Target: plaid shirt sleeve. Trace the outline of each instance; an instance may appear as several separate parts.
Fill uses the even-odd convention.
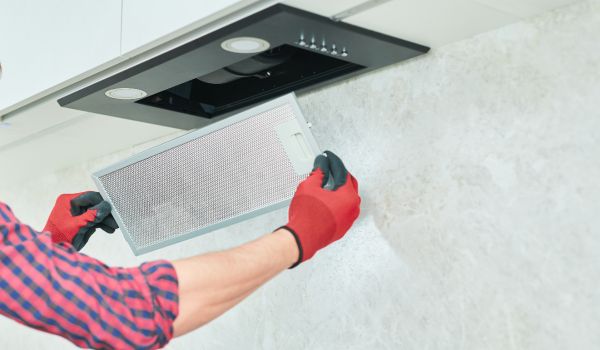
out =
[[[173,323],[178,313],[178,280],[173,266],[167,261],[154,261],[135,268],[120,268],[108,267],[99,261],[78,252],[68,243],[53,244],[50,234],[37,232],[17,219],[8,206],[0,201],[0,313],[29,327],[64,337],[80,347],[99,349],[157,349],[168,343],[173,335]]]

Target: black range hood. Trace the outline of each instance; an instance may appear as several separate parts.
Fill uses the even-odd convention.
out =
[[[427,52],[430,48],[279,4],[264,10],[80,90],[58,100],[60,106],[183,129],[198,128],[226,117],[235,111],[293,91],[304,91],[411,58]]]

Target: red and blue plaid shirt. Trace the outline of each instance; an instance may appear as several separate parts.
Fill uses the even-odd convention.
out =
[[[117,268],[109,267],[99,261],[78,252],[67,242],[53,243],[50,233],[36,231],[19,221],[8,206],[0,201],[0,314],[33,328],[64,337],[80,347],[100,349],[155,349],[165,346],[173,336],[172,324],[178,313],[178,280],[173,266],[167,261],[157,261],[143,264],[136,268]]]

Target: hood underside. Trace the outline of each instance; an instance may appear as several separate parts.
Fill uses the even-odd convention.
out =
[[[64,107],[183,129],[199,128],[224,118],[236,111],[291,92],[302,92],[420,55],[428,51],[427,47],[371,31],[283,5],[276,5],[174,49],[59,99],[59,104]]]

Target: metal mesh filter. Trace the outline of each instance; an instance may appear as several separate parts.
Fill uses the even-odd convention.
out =
[[[310,170],[310,162],[319,151],[293,98],[289,95],[220,122],[148,151],[95,174],[95,179],[103,195],[113,206],[113,212],[133,250],[137,254],[156,249],[227,225],[285,205],[289,202],[299,182],[305,178]],[[290,125],[298,125],[285,141],[281,130],[288,130]],[[296,144],[299,134],[304,144]],[[298,172],[298,162],[307,163],[299,167],[303,169]]]

